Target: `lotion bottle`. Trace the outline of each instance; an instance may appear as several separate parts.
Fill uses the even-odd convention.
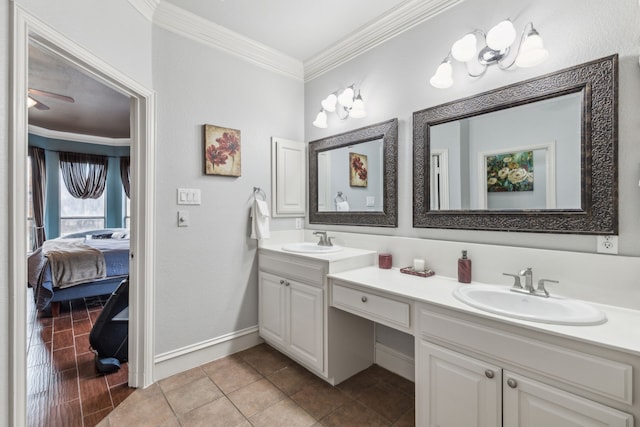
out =
[[[471,260],[467,258],[467,251],[462,249],[462,257],[458,261],[458,281],[461,283],[471,283],[471,268],[472,270]]]

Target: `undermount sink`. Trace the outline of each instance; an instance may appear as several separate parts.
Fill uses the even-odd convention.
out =
[[[605,323],[607,319],[604,313],[590,304],[580,301],[566,298],[551,296],[547,298],[510,291],[509,287],[490,285],[475,284],[461,286],[453,292],[454,297],[466,304],[481,310],[513,318],[543,323],[566,325],[595,325]]]
[[[322,254],[338,252],[342,250],[343,248],[339,246],[321,246],[316,243],[302,242],[298,243],[294,243],[283,245],[282,248],[285,251],[299,253],[309,253]]]

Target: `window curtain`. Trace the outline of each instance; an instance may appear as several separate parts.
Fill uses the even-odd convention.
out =
[[[73,197],[81,199],[98,199],[103,193],[105,188],[107,175],[108,157],[104,156],[85,154],[60,152],[60,165],[62,172],[63,181],[68,191]]]
[[[122,183],[126,196],[130,199],[130,157],[120,157],[120,174]]]
[[[44,149],[35,147],[29,147],[28,150],[31,161],[31,179],[34,225],[34,233],[33,250],[37,249],[43,244],[46,239],[46,235],[44,225],[45,199],[46,183],[45,153]]]

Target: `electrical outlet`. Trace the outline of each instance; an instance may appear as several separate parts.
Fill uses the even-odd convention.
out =
[[[301,218],[296,218],[295,221],[295,229],[298,230],[302,229],[303,227],[303,219]]]
[[[614,254],[618,254],[618,236],[597,236],[597,252],[599,253]]]

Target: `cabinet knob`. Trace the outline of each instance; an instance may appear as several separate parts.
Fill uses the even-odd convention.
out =
[[[484,371],[486,372],[485,373],[486,377],[490,379],[494,378],[494,371],[488,369]]]
[[[285,286],[290,286],[290,282],[286,281],[285,284]]]
[[[364,304],[365,303],[367,302],[367,298],[366,296],[362,296],[361,300]]]
[[[280,282],[281,286],[283,284],[285,284],[285,280],[282,280],[281,278]]]
[[[517,381],[515,379],[511,378],[510,377],[507,381],[507,385],[512,388],[516,388],[517,386]]]

